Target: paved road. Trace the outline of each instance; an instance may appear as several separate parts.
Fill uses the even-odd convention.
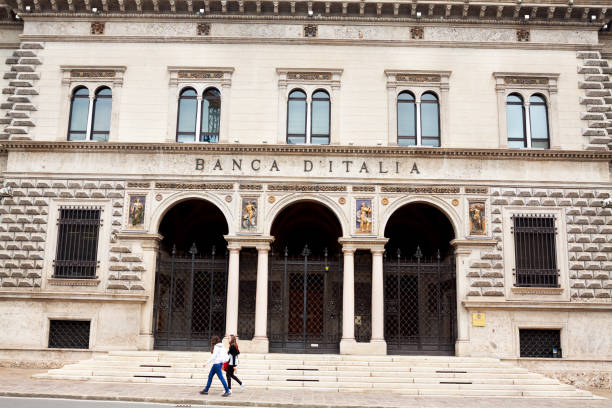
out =
[[[202,407],[211,408],[239,408],[236,406],[230,406],[224,405],[223,407],[216,405],[186,405],[164,404],[135,402],[109,401],[97,401],[49,398],[45,399],[41,398],[24,398],[0,397],[0,408],[79,408],[83,407],[90,408],[192,408],[198,408]]]

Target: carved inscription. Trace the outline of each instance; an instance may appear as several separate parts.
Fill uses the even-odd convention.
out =
[[[178,71],[178,79],[223,79],[223,72],[217,71]]]
[[[549,85],[549,78],[531,77],[504,77],[505,84],[510,85]]]
[[[175,183],[155,182],[155,188],[162,189],[190,190],[229,190],[233,189],[233,184],[229,183]]]
[[[357,192],[373,192],[375,191],[375,187],[373,186],[353,186],[352,189],[352,191]]]
[[[340,192],[347,191],[347,186],[343,185],[310,185],[288,184],[272,184],[267,186],[270,191],[293,191],[312,192],[312,191],[319,192],[317,191],[326,192]]]
[[[396,80],[399,81],[411,82],[430,83],[441,82],[441,75],[413,74],[396,74]]]
[[[287,72],[287,79],[292,80],[308,80],[312,81],[319,80],[332,80],[332,74],[328,72]]]
[[[468,194],[488,194],[488,188],[486,187],[466,187],[465,189],[465,193]]]
[[[72,70],[69,75],[74,78],[112,78],[116,76],[116,71],[92,70]]]
[[[460,193],[460,187],[446,186],[381,186],[381,192],[394,193],[413,193],[417,194],[421,193],[428,194],[455,194]]]
[[[150,183],[146,182],[128,182],[127,184],[128,188],[148,188],[150,187]]]
[[[263,188],[263,186],[259,184],[240,184],[239,188],[242,190],[262,190]]]

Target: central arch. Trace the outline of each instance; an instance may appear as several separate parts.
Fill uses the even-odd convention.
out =
[[[271,235],[275,237],[270,257],[269,278],[268,330],[269,348],[271,352],[338,353],[341,335],[342,275],[341,248],[338,240],[342,235],[341,223],[330,208],[318,202],[305,200],[286,205],[276,216],[271,226]]]
[[[154,309],[154,348],[166,350],[208,350],[211,337],[215,335],[223,337],[225,332],[227,269],[227,244],[224,237],[228,232],[228,225],[224,215],[217,206],[206,200],[193,198],[178,202],[165,213],[159,224],[159,234],[163,237],[158,255],[155,284]]]
[[[390,217],[385,227],[385,235],[388,239],[383,265],[384,275],[385,322],[384,334],[389,354],[431,354],[452,355],[455,349],[456,329],[456,286],[454,257],[451,242],[455,237],[453,226],[446,214],[436,207],[425,202],[412,202],[396,209]]]

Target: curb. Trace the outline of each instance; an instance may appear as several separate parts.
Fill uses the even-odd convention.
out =
[[[233,406],[256,407],[285,408],[379,408],[379,406],[360,405],[314,404],[279,403],[275,402],[265,403],[266,402],[236,401],[230,399],[216,400],[207,400],[179,398],[157,398],[117,396],[82,395],[39,393],[33,392],[25,393],[21,392],[1,391],[0,397],[44,398],[81,400],[104,401],[111,401],[138,402],[157,403],[181,405],[214,406]]]

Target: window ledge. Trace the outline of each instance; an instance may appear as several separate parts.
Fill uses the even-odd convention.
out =
[[[563,293],[564,289],[562,288],[558,288],[536,287],[512,287],[511,289],[512,293],[522,295],[559,295]]]
[[[97,278],[68,279],[62,278],[49,278],[48,281],[49,285],[54,286],[97,286],[101,281]]]

